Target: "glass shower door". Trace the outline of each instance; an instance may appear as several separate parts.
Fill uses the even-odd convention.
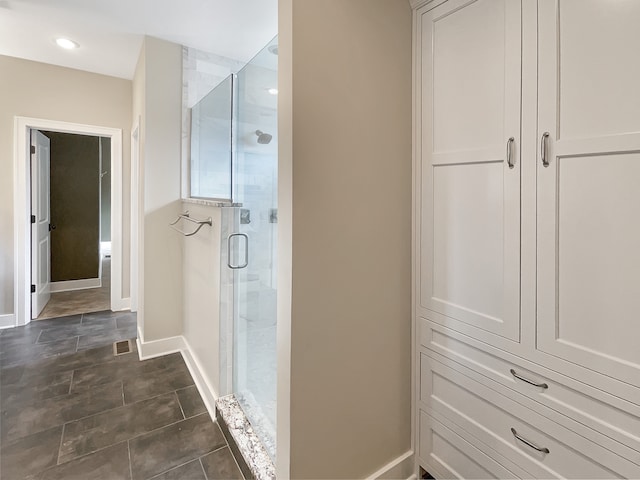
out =
[[[233,331],[227,337],[232,343],[231,370],[232,390],[250,422],[271,456],[275,460],[276,392],[276,294],[277,208],[277,93],[277,58],[271,43],[237,74],[236,82],[234,161],[233,177],[234,207],[225,208],[227,258],[223,265],[233,277],[233,293],[228,293],[229,302],[233,302]]]

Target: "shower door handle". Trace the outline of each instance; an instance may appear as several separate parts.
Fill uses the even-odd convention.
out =
[[[235,233],[228,236],[227,244],[228,250],[227,254],[228,258],[227,264],[230,269],[237,270],[246,268],[248,266],[249,254],[249,240],[248,235],[241,233]],[[234,237],[241,237],[245,239],[244,259],[244,263],[236,265],[231,264],[231,244]]]

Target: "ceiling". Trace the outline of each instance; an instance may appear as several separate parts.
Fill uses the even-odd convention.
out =
[[[144,35],[149,35],[237,60],[247,61],[277,34],[277,0],[0,0],[0,54],[78,69],[128,79],[132,78]],[[54,44],[54,39],[61,36],[66,37],[80,44],[80,49],[64,50]]]

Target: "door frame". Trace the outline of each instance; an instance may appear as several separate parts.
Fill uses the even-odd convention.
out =
[[[144,200],[140,197],[141,191],[139,187],[141,178],[140,145],[140,116],[135,121],[131,134],[131,155],[130,159],[131,167],[131,192],[130,203],[131,213],[130,218],[131,222],[130,263],[130,308],[133,313],[139,311],[139,299],[138,295],[141,281],[140,276],[142,255],[140,255],[140,248],[143,231],[140,226],[142,215],[141,208]]]
[[[26,117],[16,116],[14,120],[14,283],[15,326],[27,325],[31,320],[31,266],[32,262],[30,245],[31,237],[31,225],[30,221],[31,209],[30,134],[31,130],[45,130],[66,133],[106,137],[111,139],[111,224],[112,228],[111,303],[111,309],[115,311],[129,309],[129,298],[122,297],[122,239],[122,129]]]

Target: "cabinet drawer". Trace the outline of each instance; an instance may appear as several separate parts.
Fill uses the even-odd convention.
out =
[[[528,474],[518,476],[487,455],[453,431],[424,412],[420,410],[419,459],[421,466],[433,476],[439,478],[496,479],[527,478]]]
[[[535,409],[537,403],[569,417],[558,420],[566,427],[588,436],[589,432],[585,426],[606,436],[597,442],[640,464],[640,407],[636,405],[576,381],[556,375],[552,378],[526,368],[519,363],[511,361],[489,352],[487,346],[474,340],[443,329],[433,328],[430,322],[421,320],[421,337],[423,346],[446,358],[437,357],[441,362],[451,366],[458,364],[468,368],[530,399],[529,406]],[[537,384],[546,384],[548,388],[537,387],[515,377],[511,371],[523,378]],[[573,422],[568,419],[573,419],[579,423]]]
[[[421,373],[421,400],[427,408],[457,424],[491,449],[517,464],[537,478],[640,478],[640,466],[593,442],[563,427],[556,422],[499,393],[500,386],[487,379],[482,384],[441,363],[423,355]]]

